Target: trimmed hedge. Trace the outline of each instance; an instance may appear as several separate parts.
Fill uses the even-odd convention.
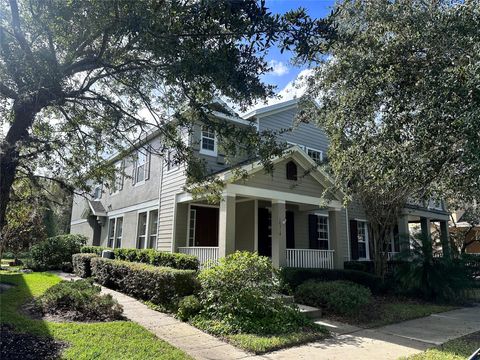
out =
[[[373,274],[375,273],[374,268],[374,262],[372,261],[363,261],[353,260],[351,261],[345,261],[344,264],[344,269],[347,270],[352,270],[361,271]]]
[[[112,248],[99,246],[84,246],[80,249],[80,253],[93,253],[99,255],[97,256],[101,256],[103,250],[113,250]]]
[[[91,268],[93,278],[100,284],[136,298],[149,301],[157,305],[161,305],[170,308],[178,302],[182,297],[190,295],[197,291],[198,287],[198,282],[196,278],[196,272],[192,270],[182,270],[155,266],[119,260],[112,260],[99,257],[95,257],[91,259]]]
[[[83,278],[91,277],[91,259],[97,257],[98,257],[98,255],[94,253],[80,253],[78,254],[74,254],[72,257],[72,261],[74,273],[79,276]]]
[[[100,256],[103,249],[114,250],[115,259],[125,261],[136,262],[158,266],[169,267],[177,269],[190,270],[199,270],[199,262],[196,256],[177,253],[171,253],[149,249],[118,248],[114,249],[94,246],[84,246],[81,251],[83,253],[96,253]]]
[[[353,270],[305,268],[284,268],[280,270],[280,275],[283,287],[290,287],[293,291],[300,285],[309,280],[328,281],[335,281],[337,280],[350,281],[357,284],[362,285],[370,289],[372,293],[377,294],[384,290],[384,286],[381,277],[365,272]]]
[[[367,287],[346,281],[341,281],[323,282],[311,280],[298,286],[295,292],[295,302],[324,309],[328,312],[341,315],[357,315],[364,307],[372,302],[371,292]]]

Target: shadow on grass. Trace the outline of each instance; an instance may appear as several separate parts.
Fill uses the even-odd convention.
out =
[[[28,274],[9,273],[5,274],[0,274],[0,283],[12,285],[4,290],[0,295],[0,320],[1,326],[0,349],[0,359],[20,359],[25,360],[48,359],[55,359],[59,357],[61,352],[67,345],[54,339],[48,327],[44,321],[31,319],[26,315],[22,314],[21,307],[24,303],[39,295],[47,288],[58,281],[54,275],[41,274],[41,277],[34,273]],[[41,278],[43,281],[35,281]]]

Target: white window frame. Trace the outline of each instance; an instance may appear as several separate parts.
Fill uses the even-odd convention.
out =
[[[292,146],[296,146],[300,148],[304,151],[305,151],[306,147],[303,145],[289,141],[286,141],[287,144]]]
[[[115,195],[119,193],[120,191],[119,186],[119,182],[124,181],[123,176],[122,161],[117,161],[114,166],[115,168],[115,172],[112,187],[111,185],[111,190],[110,195]]]
[[[200,150],[200,154],[208,155],[213,156],[217,156],[218,152],[217,145],[217,136],[215,130],[210,129],[205,125],[204,124],[201,128],[201,133]],[[204,138],[206,138],[210,140],[213,140],[214,144],[214,149],[212,150],[208,149],[204,149],[203,146]],[[213,133],[213,139],[212,137],[204,136],[204,132]]]
[[[328,242],[328,248],[325,250],[329,250],[331,249],[330,236],[330,226],[329,219],[328,215],[323,214],[319,213],[315,213],[315,214],[317,217],[317,232],[318,236],[317,241],[323,241],[327,240]],[[326,219],[327,229],[327,239],[320,239],[319,222],[319,217],[325,218]],[[326,249],[321,249],[324,250]]]
[[[110,236],[111,224],[110,226],[111,220],[114,220],[114,230],[112,248],[115,249],[116,247],[116,243],[118,231],[118,219],[122,218],[122,235],[120,238],[120,242],[122,242],[123,238],[123,218],[124,218],[123,214],[121,215],[116,216],[112,217],[109,217],[108,221],[109,227],[108,226],[107,241],[107,247],[109,244]]]
[[[188,211],[188,215],[187,242],[187,246],[189,247],[193,247],[195,246],[195,242],[196,222],[196,209],[192,209],[190,205],[189,204]],[[193,232],[193,237],[189,236],[191,235],[190,233],[192,229],[192,223],[191,225],[192,217],[192,212],[194,213]]]
[[[145,167],[148,161],[148,153],[146,148],[141,148],[137,150],[137,154],[136,159],[134,163],[135,169],[135,180],[134,178],[135,183],[134,186],[137,186],[142,185],[145,183],[146,171]],[[142,169],[143,179],[139,181],[138,182],[139,171],[139,167],[143,167]],[[141,155],[144,160],[143,164],[138,163]]]
[[[170,149],[168,150],[167,151],[165,165],[165,172],[168,173],[176,171],[180,169],[180,164],[178,164],[176,165],[171,163],[171,157],[174,152],[174,151]]]
[[[93,194],[92,198],[94,199],[92,200],[97,200],[101,199],[102,195],[102,185],[96,185],[94,188]],[[97,194],[97,189],[99,192],[98,197]]]
[[[323,160],[323,151],[313,148],[309,147],[306,147],[306,151],[307,155],[309,155],[311,159],[315,161],[316,162],[314,158],[309,154],[309,150],[310,151],[318,152],[320,154],[320,158],[318,163],[322,162]]]
[[[137,211],[136,242],[136,248],[138,248],[139,234],[139,227],[140,215],[144,213],[148,214],[147,215],[146,220],[145,239],[144,242],[144,246],[143,248],[147,249],[148,247],[149,239],[151,235],[150,230],[151,212],[156,211],[157,211],[157,219],[158,217],[158,207],[152,207],[148,208],[145,208]],[[157,227],[156,236],[158,239],[158,218],[157,221]]]
[[[366,261],[370,260],[369,251],[369,240],[370,242],[368,228],[368,223],[366,220],[360,219],[355,219],[355,220],[357,223],[357,247],[359,242],[360,243],[358,235],[358,224],[361,223],[359,222],[364,223],[365,229],[365,241],[364,239],[366,252],[366,257],[360,257],[360,253],[358,260],[363,261],[361,260]]]

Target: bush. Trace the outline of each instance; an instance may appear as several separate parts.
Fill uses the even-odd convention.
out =
[[[194,295],[184,297],[178,304],[177,316],[180,320],[185,321],[189,320],[199,313],[202,307],[199,298]]]
[[[139,299],[150,301],[154,304],[164,306],[167,308],[173,308],[180,298],[194,293],[198,288],[198,283],[195,276],[196,272],[192,270],[182,270],[163,267],[158,267],[149,265],[118,260],[111,260],[97,257],[91,258],[91,269],[93,278],[102,285],[116,290]]]
[[[124,261],[137,262],[158,266],[171,267],[176,269],[193,270],[199,270],[199,260],[194,256],[177,253],[171,253],[149,249],[118,248],[114,249],[97,246],[84,246],[81,250],[82,253],[94,253],[101,255],[103,250],[114,250],[115,259]]]
[[[97,257],[98,257],[98,255],[94,253],[82,253],[78,254],[74,254],[72,257],[72,261],[74,273],[79,276],[83,278],[86,278],[91,277],[91,265],[90,263],[92,258]]]
[[[306,282],[298,287],[295,292],[295,301],[302,304],[321,308],[338,315],[358,315],[361,309],[372,301],[371,293],[369,289],[363,286],[351,282],[343,281],[323,282],[310,280]]]
[[[353,260],[351,261],[345,261],[344,264],[344,269],[347,270],[352,270],[365,272],[373,274],[375,273],[374,268],[374,262],[372,261],[357,261]]]
[[[65,318],[77,321],[86,321],[90,320],[103,321],[109,321],[119,319],[123,311],[121,305],[109,295],[104,295],[100,294],[101,288],[93,284],[92,280],[85,279],[76,281],[63,281],[51,287],[42,295],[37,299],[35,305],[44,314],[60,315]]]
[[[93,253],[99,255],[97,256],[101,256],[103,250],[114,250],[111,248],[99,246],[82,246],[80,250],[80,253]]]
[[[281,299],[275,296],[280,288],[277,274],[269,259],[250,252],[237,252],[224,258],[220,259],[218,265],[202,271],[199,275],[201,290],[199,294],[202,307],[201,313],[192,320],[195,325],[207,331],[220,335],[236,333],[275,334],[297,331],[301,327],[310,325],[309,321],[305,318],[293,304],[287,304]]]
[[[384,289],[384,285],[381,278],[375,275],[360,271],[353,270],[329,269],[316,269],[294,268],[283,268],[280,273],[283,288],[287,288],[290,287],[293,291],[300,285],[309,280],[328,281],[334,281],[339,280],[350,281],[357,284],[368,287],[372,293],[376,294],[381,293]]]
[[[149,249],[129,249],[117,248],[119,249],[114,249],[115,259],[136,262],[144,263],[156,266],[160,266],[171,267],[176,269],[193,270],[199,270],[199,261],[195,256],[177,253],[171,253]]]
[[[72,255],[80,252],[80,250],[87,240],[86,236],[73,234],[69,234],[67,235],[61,235],[49,238],[33,246],[30,251],[30,258],[26,265],[34,270],[54,270],[71,268]]]

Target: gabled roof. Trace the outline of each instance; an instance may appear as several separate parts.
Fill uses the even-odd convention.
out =
[[[293,108],[297,106],[300,99],[296,98],[294,99],[293,99],[276,104],[263,107],[254,110],[247,113],[243,116],[243,118],[248,119],[254,116],[258,117],[259,116],[265,116],[271,114],[275,112],[287,110],[289,108]]]
[[[90,200],[86,200],[86,205],[81,215],[81,217],[85,219],[89,217],[88,216],[92,215],[97,216],[107,216],[105,208],[104,208],[102,203],[99,201]]]
[[[282,155],[277,157],[272,160],[273,164],[275,164],[288,159],[292,159],[294,160],[317,181],[325,188],[327,188],[334,185],[334,180],[326,171],[319,167],[317,163],[298,146],[292,146],[286,150]],[[255,160],[249,163],[226,170],[217,174],[216,176],[225,181],[233,180],[236,168],[237,169],[245,170],[248,175],[252,175],[264,169],[261,161]],[[341,191],[337,191],[332,194],[337,201],[343,201],[343,194]]]

